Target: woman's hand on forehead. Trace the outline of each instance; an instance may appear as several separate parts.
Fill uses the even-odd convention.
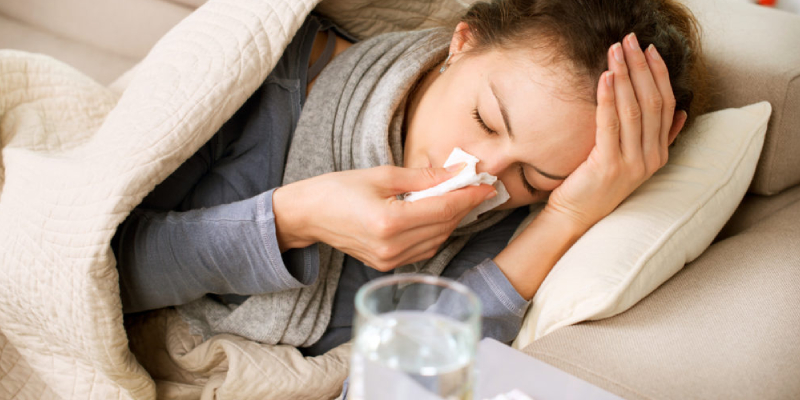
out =
[[[607,54],[609,70],[602,74],[597,87],[598,106],[596,113],[596,143],[587,160],[560,186],[551,194],[547,207],[568,217],[587,229],[610,213],[639,186],[667,163],[669,145],[686,122],[686,112],[675,112],[675,101],[666,65],[653,45],[642,51],[634,34],[629,34],[622,41],[611,46]]]

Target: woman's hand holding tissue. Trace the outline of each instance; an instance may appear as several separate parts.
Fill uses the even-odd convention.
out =
[[[383,271],[432,257],[468,212],[496,193],[491,185],[471,186],[442,195],[413,202],[398,200],[397,195],[429,188],[456,176],[464,166],[463,162],[450,168],[428,168],[414,169],[386,166],[367,169],[335,172],[296,182],[277,189],[272,196],[279,244],[282,250],[305,247],[317,242],[324,242],[360,260],[370,267]]]

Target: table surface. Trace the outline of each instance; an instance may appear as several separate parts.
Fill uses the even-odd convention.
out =
[[[618,396],[548,364],[492,339],[486,338],[479,343],[477,365],[476,400],[490,399],[498,395],[507,393],[514,389],[519,390],[535,400],[567,400],[571,399],[594,400],[622,400]]]
[[[476,379],[473,400],[490,400],[501,394],[507,394],[515,389],[535,400],[621,400],[621,398],[605,390],[490,338],[485,338],[479,342],[476,364]],[[429,392],[415,381],[401,372],[387,368],[377,368],[372,365],[371,378],[381,382],[392,382],[393,391],[401,387],[402,393],[392,393],[398,398],[421,400],[442,400],[442,398]],[[345,389],[344,399],[361,397]],[[368,398],[370,394],[360,394]]]

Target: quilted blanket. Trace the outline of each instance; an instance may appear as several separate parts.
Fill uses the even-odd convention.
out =
[[[14,51],[0,51],[0,376],[0,398],[152,399],[156,398],[329,398],[337,396],[346,373],[348,346],[344,345],[319,358],[304,358],[292,347],[260,345],[226,334],[203,343],[191,335],[173,311],[165,310],[123,319],[114,257],[109,244],[117,226],[151,189],[198,149],[240,106],[269,73],[297,29],[319,0],[209,0],[162,38],[131,75],[121,96],[64,64],[46,56]],[[451,15],[461,3],[433,0],[412,3],[416,13],[409,14],[407,3],[395,1],[329,0],[318,11],[342,15],[337,21],[361,38],[387,30],[423,27]],[[364,20],[389,21],[379,27]]]

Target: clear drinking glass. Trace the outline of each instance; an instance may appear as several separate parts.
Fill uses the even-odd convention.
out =
[[[363,286],[356,294],[353,349],[347,399],[355,400],[392,399],[415,400],[438,399],[471,400],[474,387],[474,367],[480,331],[481,304],[476,295],[464,285],[449,279],[417,274],[403,274],[379,278]]]

